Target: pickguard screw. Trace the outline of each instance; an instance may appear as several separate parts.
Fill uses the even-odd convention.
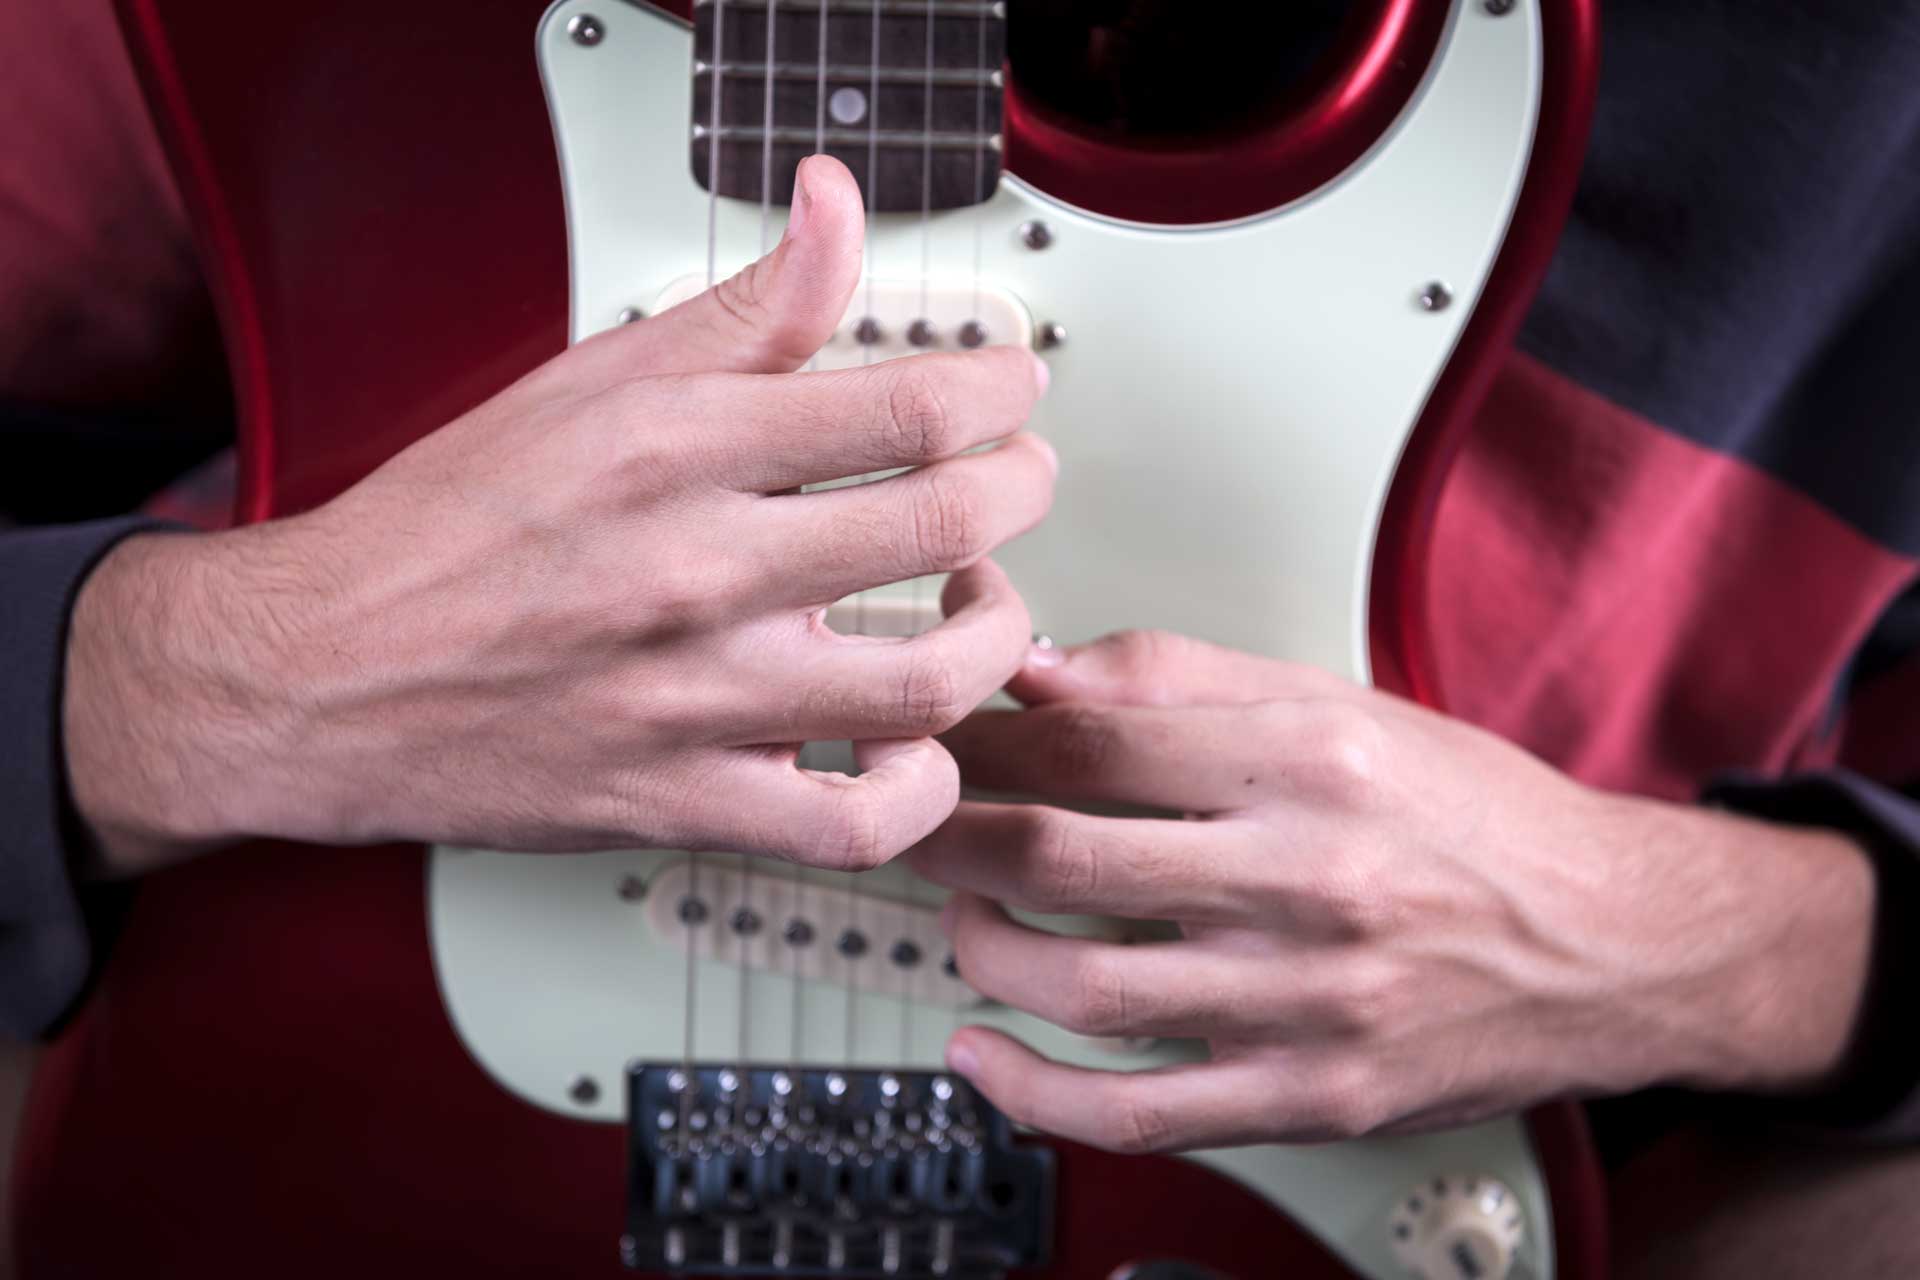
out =
[[[646,896],[647,888],[645,881],[637,876],[627,876],[622,878],[618,885],[617,892],[620,899],[629,902],[641,901]]]
[[[934,344],[936,337],[936,332],[930,320],[922,318],[913,321],[908,330],[908,341],[916,347],[928,347]]]
[[[1423,287],[1418,296],[1419,305],[1428,312],[1438,312],[1446,310],[1452,304],[1453,296],[1451,291],[1443,282],[1433,281]]]
[[[567,32],[574,42],[582,46],[591,47],[600,43],[604,36],[604,28],[599,19],[591,14],[582,13],[574,16],[568,21]]]
[[[1053,243],[1054,237],[1050,227],[1044,221],[1031,220],[1022,223],[1018,229],[1019,238],[1029,249],[1038,251],[1047,249]]]
[[[876,345],[881,341],[883,334],[880,324],[875,318],[869,316],[861,319],[857,324],[854,331],[856,339],[860,344],[868,346]]]
[[[976,349],[986,344],[988,333],[984,326],[976,320],[969,320],[962,325],[958,335],[961,345],[967,349]]]
[[[1037,336],[1038,346],[1042,349],[1055,349],[1065,345],[1068,338],[1068,332],[1065,326],[1058,322],[1048,321],[1040,326]]]
[[[1484,8],[1487,13],[1493,16],[1504,16],[1513,11],[1516,6],[1516,0],[1484,0]]]
[[[599,1086],[593,1078],[583,1075],[575,1079],[569,1087],[568,1094],[573,1101],[582,1106],[589,1106],[596,1102],[600,1095]]]
[[[677,908],[678,919],[684,924],[690,927],[700,925],[706,921],[709,913],[706,903],[697,897],[688,896],[681,899]]]
[[[637,307],[629,306],[622,309],[618,315],[619,323],[623,325],[631,324],[645,317],[644,312]]]

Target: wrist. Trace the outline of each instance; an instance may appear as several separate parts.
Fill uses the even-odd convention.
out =
[[[286,649],[302,629],[291,583],[274,584],[261,570],[274,561],[279,532],[271,526],[219,534],[146,534],[126,540],[101,561],[79,591],[69,623],[62,711],[63,742],[70,795],[91,840],[85,873],[106,878],[136,875],[246,836],[275,833],[270,798],[283,776],[290,733]]]
[[[1697,904],[1690,927],[1659,942],[1672,959],[1668,992],[1676,1048],[1666,1081],[1708,1091],[1789,1094],[1817,1089],[1843,1067],[1868,978],[1876,897],[1874,867],[1865,851],[1845,835],[1829,830],[1778,825],[1710,809],[1638,802],[1659,811],[1671,834],[1664,852],[1693,862],[1699,874],[1684,877]],[[1707,889],[1699,875],[1717,882]]]

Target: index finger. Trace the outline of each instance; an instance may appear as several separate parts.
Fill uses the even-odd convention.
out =
[[[745,492],[768,493],[943,460],[1016,433],[1026,421],[1045,384],[1044,364],[1023,348],[999,347],[961,353],[941,353],[904,357],[868,367],[777,376],[720,374],[673,380],[672,414],[686,425],[715,482]]]

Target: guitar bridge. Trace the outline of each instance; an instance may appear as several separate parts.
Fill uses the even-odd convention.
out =
[[[925,1072],[637,1063],[628,1068],[629,1199],[621,1256],[628,1268],[689,1276],[902,1277],[984,1280],[1045,1262],[1049,1246],[1054,1173],[1052,1152],[1013,1144],[1010,1122],[961,1078]]]

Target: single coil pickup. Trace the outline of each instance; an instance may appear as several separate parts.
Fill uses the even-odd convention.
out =
[[[984,1278],[1045,1261],[1052,1213],[1053,1159],[1045,1149],[1014,1146],[1009,1122],[963,1080],[934,1073],[642,1063],[628,1069],[630,1169],[628,1228],[620,1247],[629,1267],[698,1275],[857,1276],[925,1275]]]

